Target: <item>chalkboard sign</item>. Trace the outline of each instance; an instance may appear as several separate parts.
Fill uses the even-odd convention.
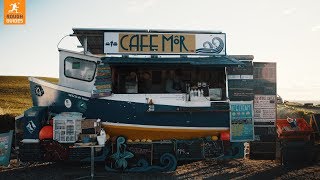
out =
[[[177,140],[176,143],[176,156],[178,160],[194,160],[206,158],[215,158],[221,156],[223,153],[222,141],[213,141],[210,139],[195,139],[193,140]]]
[[[252,75],[253,73],[253,68],[252,61],[240,61],[245,64],[239,67],[228,67],[227,72],[228,70],[228,75]]]
[[[277,90],[276,83],[270,82],[266,80],[256,79],[254,81],[254,92],[255,94],[266,95],[274,95],[278,94],[276,92]]]
[[[8,166],[8,165],[10,161],[11,148],[12,144],[12,140],[13,130],[12,130],[7,133],[4,133],[0,134],[0,165]]]
[[[203,159],[202,146],[201,146],[203,142],[201,139],[195,139],[193,140],[177,140],[176,143],[176,155],[178,160],[186,160],[199,159]]]
[[[204,142],[203,147],[203,152],[204,158],[215,158],[221,156],[223,153],[222,141],[211,141],[208,140]]]
[[[228,81],[229,97],[230,100],[233,101],[250,101],[254,99],[254,93],[253,89],[254,81],[251,79],[233,79]]]

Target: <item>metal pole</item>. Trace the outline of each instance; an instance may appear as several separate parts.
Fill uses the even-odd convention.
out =
[[[228,86],[228,76],[227,67],[225,67],[226,83],[226,99],[228,100],[229,99]]]
[[[88,53],[87,52],[87,36],[85,36],[83,42],[84,40],[83,44],[84,50],[84,54]]]
[[[94,146],[92,146],[91,149],[91,179],[93,179],[94,175]]]

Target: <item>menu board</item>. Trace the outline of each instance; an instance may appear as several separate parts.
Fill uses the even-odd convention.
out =
[[[232,80],[228,80],[228,83],[229,97],[231,101],[249,101],[253,100],[254,96],[253,89],[253,80],[251,79],[230,79]]]
[[[253,141],[254,139],[254,133],[253,112],[253,102],[251,101],[240,101],[238,102],[230,102],[230,141],[233,142],[240,142]]]
[[[276,104],[276,96],[274,95],[255,95],[254,104],[255,108],[275,108]]]
[[[228,70],[228,87],[229,99],[232,101],[249,101],[253,100],[254,96],[254,92],[253,70],[252,61],[240,61],[244,63],[244,65],[243,66],[235,67],[230,67],[226,70]]]
[[[240,61],[245,64],[244,65],[239,67],[228,67],[228,75],[252,75],[253,73],[253,68],[252,61]]]
[[[255,95],[254,104],[254,114],[255,122],[274,122],[276,119],[276,96],[274,95]]]
[[[9,131],[11,132],[5,133],[0,134],[0,165],[8,166],[9,162],[10,162],[11,146],[12,140],[13,130]]]
[[[275,121],[274,120],[276,116],[276,112],[275,109],[256,109],[255,108],[254,113],[255,120],[261,119],[265,119],[265,121],[268,121],[270,119],[271,121]]]

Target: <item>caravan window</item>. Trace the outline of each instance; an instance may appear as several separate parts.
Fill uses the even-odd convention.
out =
[[[86,60],[72,57],[67,57],[64,62],[64,73],[66,77],[77,79],[90,82],[91,81],[94,79],[94,76],[96,68],[96,63],[91,61]]]

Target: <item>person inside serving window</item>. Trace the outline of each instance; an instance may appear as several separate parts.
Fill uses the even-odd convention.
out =
[[[126,93],[137,93],[138,91],[138,83],[137,76],[135,72],[130,72],[126,77],[125,83]]]
[[[152,81],[151,74],[148,72],[146,71],[142,73],[140,77],[139,88],[139,92],[144,93],[150,93],[152,88]]]
[[[183,85],[184,85],[181,79],[181,71],[175,70],[177,71],[169,70],[171,71],[167,71],[167,76],[165,89],[167,93],[181,93],[183,90]]]

